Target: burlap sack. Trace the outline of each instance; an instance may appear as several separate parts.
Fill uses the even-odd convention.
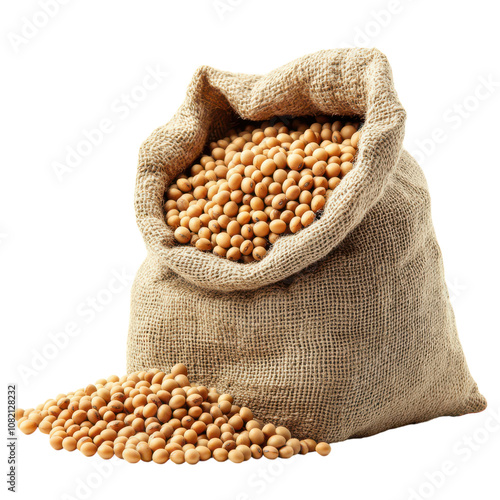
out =
[[[309,437],[330,442],[371,435],[388,429],[445,415],[459,415],[483,410],[487,404],[469,373],[459,340],[445,282],[441,254],[432,225],[429,194],[422,170],[402,147],[406,114],[395,93],[389,63],[378,50],[351,49],[323,51],[300,58],[264,76],[227,73],[203,66],[194,75],[182,106],[168,124],[157,129],[141,147],[135,196],[137,220],[149,253],[134,282],[127,358],[129,372],[156,367],[166,370],[179,361],[188,364],[192,380],[234,394],[237,404],[249,406],[259,418],[289,427],[297,438]],[[284,115],[300,116],[317,114],[361,116],[364,121],[358,158],[354,169],[344,178],[327,203],[321,219],[294,235],[281,237],[262,261],[250,264],[235,263],[187,246],[175,246],[172,231],[165,223],[162,202],[166,185],[199,156],[208,140],[218,138],[237,117],[258,121]]]

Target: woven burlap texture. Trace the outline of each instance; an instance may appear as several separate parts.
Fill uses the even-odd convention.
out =
[[[484,410],[486,403],[469,372],[457,334],[455,322],[445,282],[441,255],[432,224],[429,194],[422,170],[402,147],[406,114],[395,93],[390,67],[384,55],[373,49],[341,49],[320,52],[300,58],[264,76],[227,73],[206,66],[196,70],[183,104],[169,123],[157,129],[141,146],[135,196],[136,218],[149,252],[133,284],[127,356],[128,372],[153,368],[167,369],[181,361],[188,366],[192,380],[233,394],[237,404],[249,406],[260,419],[287,426],[295,436],[331,442],[371,435],[388,429],[445,415],[457,415]],[[165,190],[174,177],[195,161],[209,139],[220,138],[237,117],[257,121],[279,116],[301,116],[318,114],[360,116],[364,121],[356,166],[332,193],[319,220],[294,235],[281,237],[262,261],[250,264],[235,263],[191,247],[174,245],[173,231],[166,225],[162,205]]]

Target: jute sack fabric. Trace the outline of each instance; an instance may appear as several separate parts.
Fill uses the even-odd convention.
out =
[[[483,410],[486,404],[468,370],[457,333],[444,276],[441,254],[432,225],[428,187],[420,167],[402,147],[406,114],[394,90],[390,67],[384,55],[375,49],[326,50],[300,58],[264,76],[228,73],[204,66],[193,75],[184,103],[168,124],[157,129],[141,147],[135,196],[137,221],[149,251],[133,285],[127,359],[129,372],[153,368],[168,369],[178,361],[188,365],[192,380],[234,394],[236,403],[252,408],[258,418],[287,426],[297,438],[310,437],[331,442],[375,434],[384,430],[445,415],[455,416]],[[166,225],[162,206],[164,193],[173,178],[196,160],[209,139],[220,138],[238,117],[258,121],[277,116],[301,116],[319,114],[357,116],[364,120],[357,162],[330,197],[320,219],[294,235],[281,237],[262,261],[249,264],[235,263],[189,246],[175,246],[172,230]]]

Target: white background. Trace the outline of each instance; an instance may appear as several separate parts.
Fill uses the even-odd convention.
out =
[[[462,2],[421,0],[334,2],[280,2],[235,0],[184,2],[111,0],[47,1],[53,8],[47,18],[38,0],[2,3],[0,47],[3,75],[0,85],[2,156],[0,191],[0,236],[2,372],[2,436],[7,434],[5,402],[8,382],[17,382],[19,406],[29,407],[113,373],[124,374],[131,279],[146,254],[134,217],[133,194],[138,147],[154,128],[167,122],[180,104],[193,71],[202,63],[235,72],[264,73],[295,58],[320,49],[359,45],[380,48],[390,59],[399,96],[408,113],[405,145],[419,160],[429,181],[435,225],[442,252],[462,343],[472,373],[490,403],[485,413],[455,418],[444,418],[383,433],[374,437],[336,444],[327,459],[314,455],[283,461],[251,461],[241,465],[210,462],[195,467],[143,463],[133,466],[117,460],[96,472],[102,461],[51,449],[46,435],[19,436],[18,498],[134,498],[142,496],[241,499],[270,498],[434,499],[499,498],[500,442],[499,304],[498,227],[500,181],[498,151],[500,87],[498,5],[491,1]],[[68,148],[74,148],[104,120],[108,128],[101,141],[70,171],[58,177],[53,164],[64,163]],[[53,337],[76,324],[78,331],[59,352],[53,353]],[[158,73],[155,88],[139,88],[150,70]],[[3,443],[0,461],[7,472],[7,449]],[[118,290],[111,282],[119,274],[124,284]],[[89,314],[89,302],[95,299],[99,310]],[[2,496],[7,487],[2,473]],[[34,373],[22,372],[35,364]]]

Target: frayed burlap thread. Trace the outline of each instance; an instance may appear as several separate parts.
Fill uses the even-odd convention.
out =
[[[264,76],[234,74],[203,66],[196,72],[188,88],[185,101],[170,122],[154,131],[140,149],[135,199],[137,221],[149,251],[133,285],[127,357],[128,372],[153,368],[167,369],[181,361],[188,366],[192,380],[235,395],[236,404],[250,406],[258,418],[287,426],[297,438],[309,437],[330,442],[371,435],[388,429],[445,415],[460,415],[483,410],[486,404],[468,370],[458,336],[444,276],[441,254],[432,224],[428,189],[422,170],[403,148],[405,114],[394,89],[390,67],[384,55],[373,49],[344,49],[323,51],[300,58]],[[321,218],[295,235],[281,237],[262,261],[249,264],[235,263],[187,246],[175,246],[172,229],[166,225],[162,206],[164,193],[171,180],[200,156],[207,141],[220,137],[237,118],[259,121],[278,116],[301,116],[319,114],[363,117],[364,124],[355,168],[346,176],[328,200]]]

